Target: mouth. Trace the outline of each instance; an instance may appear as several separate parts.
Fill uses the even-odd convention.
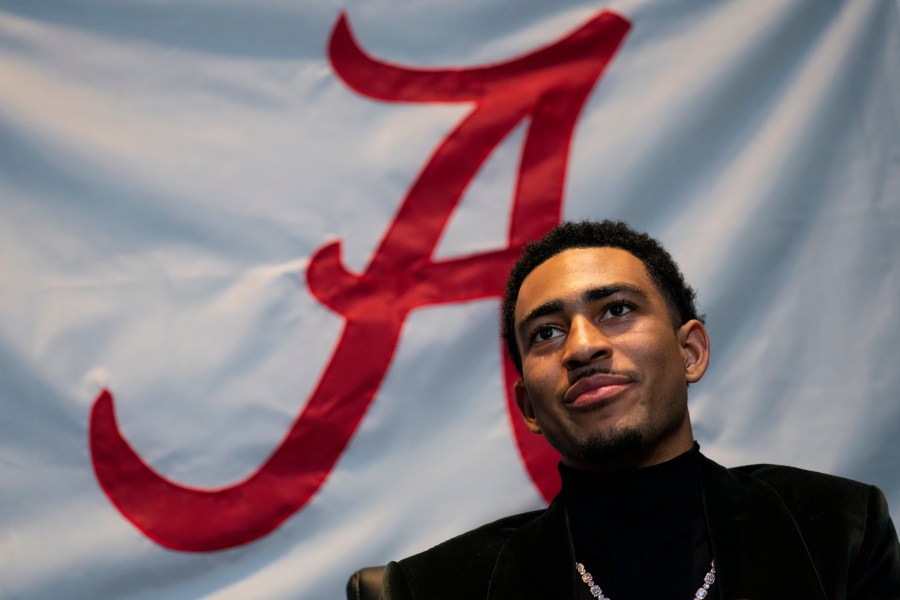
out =
[[[603,373],[596,373],[579,379],[567,389],[563,396],[563,403],[571,408],[587,408],[603,403],[625,390],[634,380],[628,376]]]

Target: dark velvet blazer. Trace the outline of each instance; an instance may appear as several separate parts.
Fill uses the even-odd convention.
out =
[[[827,600],[900,600],[900,545],[883,495],[878,488],[841,478],[783,466],[757,465],[726,469],[702,456],[703,499],[711,545],[716,560],[718,593],[721,600]],[[558,497],[547,509],[505,518],[452,539],[422,553],[388,565],[384,577],[383,600],[575,600],[591,597],[574,570],[575,557],[565,510]]]

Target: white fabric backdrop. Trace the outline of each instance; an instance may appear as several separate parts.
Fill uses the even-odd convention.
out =
[[[304,275],[312,254],[339,239],[348,270],[364,272],[415,178],[472,106],[458,103],[389,103],[361,95],[338,77],[328,57],[328,38],[343,10],[363,50],[377,59],[417,69],[465,68],[505,62],[563,38],[607,8],[632,25],[579,115],[569,154],[562,216],[621,218],[663,240],[698,290],[714,344],[711,371],[690,393],[695,433],[707,455],[727,465],[775,461],[851,477],[879,485],[900,518],[900,311],[900,16],[897,2],[626,0],[615,2],[359,2],[18,2],[0,3],[0,598],[341,599],[346,578],[356,568],[405,556],[494,517],[540,506],[544,502],[519,457],[506,410],[493,297],[417,308],[406,319],[386,377],[328,478],[306,505],[256,541],[212,552],[175,551],[151,540],[118,511],[97,481],[89,447],[90,410],[103,387],[114,393],[119,426],[128,443],[157,473],[188,488],[219,489],[249,477],[284,438],[327,366],[345,322],[311,293]],[[451,258],[505,247],[525,126],[520,124],[494,152],[463,195],[433,257]]]

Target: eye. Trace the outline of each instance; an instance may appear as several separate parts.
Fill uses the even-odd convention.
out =
[[[612,318],[621,317],[631,312],[634,308],[632,305],[624,301],[618,301],[608,306],[602,316],[602,318]]]
[[[538,343],[548,341],[556,338],[563,334],[559,328],[549,325],[542,325],[537,327],[532,334],[531,339],[532,343]]]

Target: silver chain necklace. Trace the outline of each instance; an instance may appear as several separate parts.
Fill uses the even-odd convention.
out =
[[[582,580],[589,588],[592,595],[599,600],[612,600],[609,597],[604,595],[599,585],[596,584],[592,576],[586,569],[582,563],[576,562],[576,569]],[[713,560],[709,571],[704,577],[704,582],[695,594],[694,600],[702,600],[707,597],[710,589],[716,579],[715,561]]]

